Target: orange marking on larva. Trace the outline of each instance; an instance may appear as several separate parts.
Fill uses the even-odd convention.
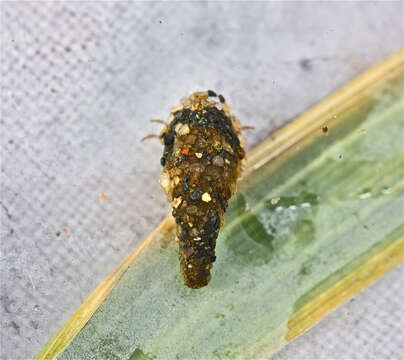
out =
[[[190,149],[188,148],[184,148],[186,149],[183,149],[181,153],[184,155],[188,155],[190,151]]]

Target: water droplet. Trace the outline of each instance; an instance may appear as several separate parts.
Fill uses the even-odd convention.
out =
[[[371,191],[367,189],[365,189],[359,196],[360,199],[366,199],[371,197],[372,195]]]
[[[391,193],[392,191],[393,190],[389,187],[383,187],[382,191],[381,189],[382,194],[386,195]]]
[[[312,205],[308,202],[304,202],[306,203],[302,203],[301,206],[303,208],[308,208]]]
[[[274,205],[275,205],[279,202],[280,198],[281,197],[276,197],[271,199],[271,204]]]
[[[297,208],[297,206],[295,205],[291,205],[290,204],[289,209],[294,210],[298,209]]]

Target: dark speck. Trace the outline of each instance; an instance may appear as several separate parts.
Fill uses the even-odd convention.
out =
[[[306,71],[310,71],[312,68],[312,61],[309,59],[301,59],[299,63],[302,69],[302,70]]]
[[[13,144],[14,142],[11,138],[8,142],[9,144]]]
[[[217,95],[214,91],[210,90],[208,90],[208,96],[211,97],[216,97]]]
[[[15,321],[11,321],[10,326],[11,327],[15,330],[17,334],[20,334],[20,327]]]
[[[188,232],[187,229],[182,229],[182,230],[179,236],[180,239],[184,239],[188,236]]]
[[[326,134],[327,134],[329,129],[328,130],[328,126],[323,126],[322,129],[323,133]]]
[[[224,103],[225,102],[225,98],[221,95],[218,96],[218,97],[221,103]]]
[[[205,272],[198,273],[195,278],[197,280],[195,281],[201,282],[208,276],[209,276],[208,272],[204,271]]]
[[[33,320],[31,320],[30,323],[30,324],[36,331],[39,327],[39,326],[37,322]]]
[[[163,138],[164,142],[164,145],[170,145],[174,143],[174,139],[175,137],[174,132],[170,131],[165,134],[164,134]]]
[[[176,111],[174,114],[174,117],[177,119],[181,119],[183,115],[183,111],[182,110],[178,110],[180,111]]]
[[[232,122],[230,118],[226,117],[224,119],[225,126],[226,125],[230,127],[232,124]]]
[[[198,123],[199,125],[203,126],[207,126],[209,123],[209,119],[205,118],[201,118]]]
[[[193,192],[190,197],[190,200],[195,201],[199,200],[201,197],[203,192],[202,191],[200,188],[196,188]]]
[[[71,52],[71,48],[68,46],[66,46],[65,49],[66,52]]]
[[[165,166],[166,162],[166,161],[165,157],[161,157],[160,162],[162,166]]]
[[[11,215],[7,206],[5,205],[0,201],[0,205],[4,210],[8,219],[12,219],[12,215]]]
[[[56,231],[56,236],[58,236],[59,237],[61,233],[59,230],[57,233]]]
[[[182,112],[183,112],[183,116],[186,118],[189,118],[192,112],[190,109],[183,109]]]
[[[207,152],[203,152],[202,154],[203,158],[205,158],[209,161],[213,160],[212,159],[212,158]]]

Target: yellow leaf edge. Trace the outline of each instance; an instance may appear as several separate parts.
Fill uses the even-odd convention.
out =
[[[355,78],[294,120],[276,132],[248,153],[245,174],[249,173],[274,159],[319,129],[325,123],[331,122],[334,116],[345,113],[359,103],[375,89],[383,83],[395,78],[404,71],[404,47]],[[290,341],[311,327],[332,310],[340,304],[357,293],[383,275],[404,259],[404,251],[403,238],[382,252],[373,257],[358,269],[299,310],[288,322],[288,332],[285,339]],[[51,338],[34,359],[54,359],[64,350],[89,320],[110,293],[121,277],[136,258],[148,245],[172,230],[175,225],[174,220],[170,215],[118,265],[97,287],[69,319]]]
[[[285,337],[285,341],[289,342],[313,326],[330,312],[335,309],[341,304],[371,284],[394,267],[404,260],[404,238],[402,238],[380,253],[375,255],[357,269],[327,290],[308,303],[289,319],[288,324],[288,331]]]

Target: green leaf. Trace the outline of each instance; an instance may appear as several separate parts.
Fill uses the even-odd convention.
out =
[[[50,341],[37,357],[67,359],[90,358],[121,359],[222,359],[255,358],[272,353],[307,329],[342,302],[382,275],[404,258],[404,51],[401,51],[363,74],[271,137],[249,154],[246,170],[237,194],[231,201],[217,244],[217,260],[213,268],[211,283],[198,291],[184,287],[180,274],[172,219],[168,219],[106,279],[62,329]]]

